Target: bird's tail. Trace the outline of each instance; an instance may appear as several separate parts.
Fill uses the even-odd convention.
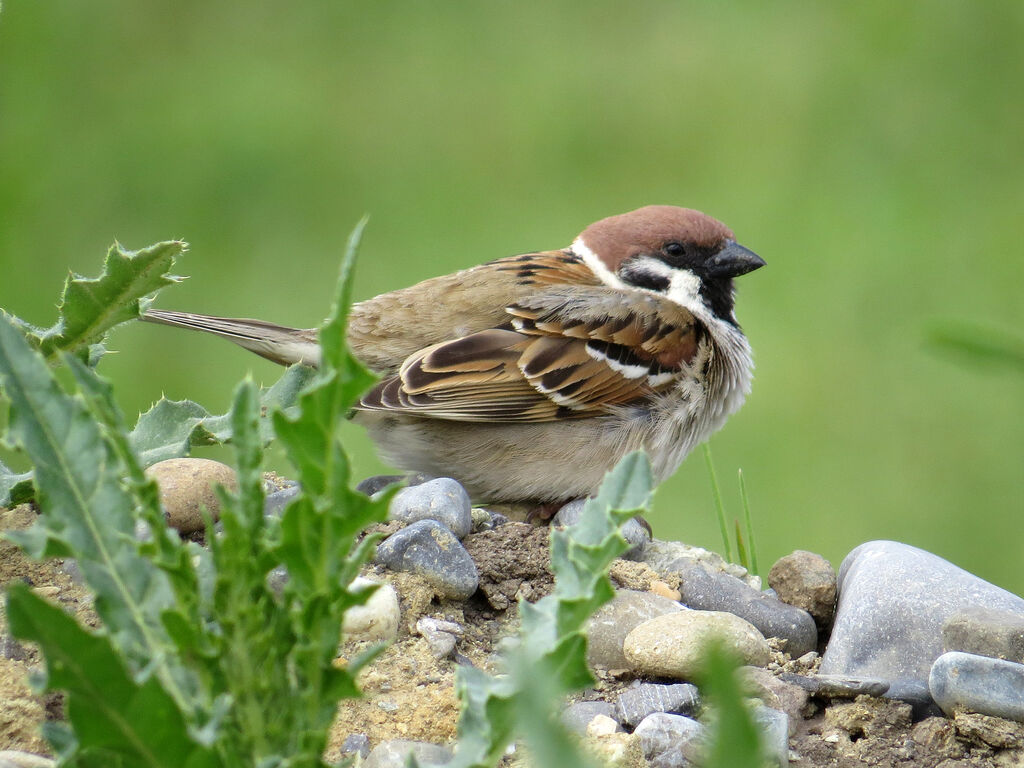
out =
[[[229,340],[250,351],[274,362],[284,365],[300,363],[316,367],[320,362],[320,351],[315,330],[291,328],[253,319],[229,318],[163,310],[148,310],[140,317],[144,321],[207,332]]]

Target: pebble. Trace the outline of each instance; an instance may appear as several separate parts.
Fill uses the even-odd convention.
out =
[[[589,620],[587,626],[588,643],[587,660],[591,666],[606,669],[625,669],[630,666],[623,652],[623,644],[627,635],[640,624],[657,616],[685,610],[681,605],[669,599],[651,593],[628,590],[618,590],[613,599],[600,608]]]
[[[588,724],[584,735],[590,737],[598,737],[607,736],[618,733],[624,733],[624,730],[618,722],[612,717],[602,714],[597,714]]]
[[[883,694],[883,698],[910,704],[913,710],[913,717],[915,721],[934,716],[942,716],[942,711],[934,700],[927,684],[915,679],[895,679],[889,682],[888,690]]]
[[[954,711],[959,710],[1024,722],[1024,665],[1013,662],[954,651],[941,655],[932,666],[929,678],[929,687],[933,698],[946,714],[951,716]]]
[[[634,628],[627,636],[624,643],[624,654],[632,669],[638,673],[681,680],[692,680],[702,668],[708,642],[716,639],[723,644],[726,650],[742,659],[742,663],[754,666],[765,666],[771,657],[768,643],[752,624],[730,613],[711,611],[681,611],[663,615],[647,621]]]
[[[25,647],[15,638],[6,633],[0,634],[0,654],[3,658],[15,661],[22,661],[28,659],[29,655]]]
[[[264,501],[264,517],[280,517],[283,513],[285,509],[301,492],[301,487],[296,482],[267,494]]]
[[[762,668],[746,666],[740,668],[739,673],[745,689],[762,701],[765,706],[784,712],[788,715],[791,730],[795,731],[796,723],[802,720],[810,694],[804,688],[782,679]]]
[[[737,578],[724,573],[714,572],[700,564],[684,563],[677,570],[681,578],[679,589],[684,604],[695,609],[726,612],[734,614],[754,625],[766,637],[777,637],[786,640],[784,650],[794,658],[815,649],[817,644],[817,627],[814,620],[808,612],[765,595]]]
[[[478,507],[471,508],[472,526],[473,532],[479,532],[492,530],[510,521],[506,516],[498,512],[484,508]]]
[[[362,768],[405,768],[410,754],[414,756],[421,767],[426,768],[443,766],[451,760],[452,752],[449,748],[431,743],[399,739],[381,741],[370,753],[362,764]]]
[[[370,753],[370,744],[368,736],[364,733],[348,735],[341,744],[340,751],[343,755],[354,755],[358,754],[364,761]]]
[[[616,720],[631,727],[636,725],[649,715],[659,712],[692,715],[699,707],[700,697],[696,686],[687,683],[670,685],[638,682],[624,691],[616,698],[615,707]]]
[[[754,706],[751,712],[756,726],[761,734],[761,744],[766,762],[771,765],[784,767],[789,765],[789,718],[787,714],[781,711],[764,706]]]
[[[572,732],[582,736],[586,735],[588,726],[595,717],[602,716],[614,719],[615,713],[615,706],[609,702],[601,701],[584,701],[569,705],[561,714],[561,721]],[[623,730],[620,725],[619,731]]]
[[[391,642],[397,637],[400,620],[400,610],[397,592],[391,584],[377,582],[363,577],[356,577],[352,583],[352,587],[357,588],[380,584],[364,605],[351,607],[344,614],[342,630],[346,640]]]
[[[932,664],[942,652],[942,627],[953,614],[973,605],[1024,615],[1024,600],[979,578],[935,555],[908,545],[890,541],[874,541],[860,545],[847,556],[840,568],[838,605],[832,633],[820,667],[821,673],[885,679],[912,679],[926,684]]]
[[[410,572],[419,575],[442,597],[455,600],[467,600],[477,589],[479,582],[478,572],[472,559],[452,532],[439,522],[432,520],[423,520],[409,525],[389,537],[379,545],[374,560],[378,563],[396,571]]]
[[[421,473],[411,473],[407,475],[380,475],[368,477],[361,481],[356,486],[356,490],[368,496],[372,496],[392,484],[405,482],[406,487],[412,487],[433,479],[432,476]]]
[[[185,457],[169,459],[155,463],[145,470],[145,474],[157,482],[159,489],[159,497],[169,525],[182,533],[191,533],[205,528],[201,509],[205,508],[216,521],[220,505],[213,488],[218,484],[233,492],[237,492],[237,482],[234,470],[226,464],[202,458]]]
[[[814,619],[819,628],[827,626],[833,618],[837,595],[837,576],[830,562],[820,555],[804,550],[797,550],[779,559],[772,567],[768,575],[768,583],[779,600],[807,611]]]
[[[762,585],[760,578],[749,574],[741,565],[727,562],[718,554],[709,550],[689,545],[682,542],[653,539],[645,549],[640,561],[650,566],[652,570],[660,574],[675,573],[687,564],[700,563],[715,571],[723,572],[741,579],[750,586],[760,590]]]
[[[860,695],[879,697],[886,693],[890,686],[889,681],[867,678],[857,678],[838,675],[816,675],[808,676],[789,673],[782,673],[779,677],[782,681],[799,687],[812,696],[828,699],[853,699]]]
[[[969,606],[951,615],[942,627],[943,651],[959,651],[1024,663],[1024,615],[974,606]]]
[[[653,713],[645,718],[636,727],[634,734],[639,736],[644,754],[651,768],[684,768],[692,764],[686,758],[688,744],[704,737],[704,726],[692,718],[680,715],[663,713]]]
[[[443,524],[461,540],[472,531],[472,519],[470,498],[463,486],[451,478],[437,478],[414,486],[401,489],[392,497],[389,507],[389,518],[408,524],[424,520],[434,520]]]
[[[454,622],[446,621],[424,616],[418,620],[416,624],[417,631],[426,641],[433,655],[439,659],[448,657],[454,650],[457,642],[457,636],[462,634],[462,627]]]
[[[629,545],[629,549],[621,555],[623,559],[637,560],[643,553],[651,538],[649,531],[634,517],[625,522],[621,528],[621,533]],[[551,525],[567,527],[575,524],[581,517],[587,499],[575,499],[561,507],[551,520]]]
[[[0,753],[0,768],[54,768],[58,764],[52,759],[23,751],[15,750],[2,750]]]

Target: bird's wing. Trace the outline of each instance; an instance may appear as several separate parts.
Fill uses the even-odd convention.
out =
[[[507,321],[506,307],[540,286],[570,283],[582,285],[598,285],[599,281],[577,257],[565,251],[546,251],[504,258],[455,273],[430,279],[413,286],[380,295],[353,305],[348,320],[347,339],[354,353],[371,368],[382,374],[395,374],[409,357],[428,347],[502,325]]]
[[[613,406],[628,404],[670,387],[681,364],[692,359],[698,342],[694,321],[686,312],[666,307],[663,312],[639,311],[650,308],[623,301],[622,295],[601,286],[552,284],[552,288],[532,291],[529,298],[506,308],[506,323],[430,346],[407,357],[397,374],[381,382],[361,400],[358,408],[457,421],[490,422],[540,422],[600,415]]]

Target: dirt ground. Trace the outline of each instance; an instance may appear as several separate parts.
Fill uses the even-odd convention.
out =
[[[514,523],[468,537],[465,544],[481,571],[481,589],[469,602],[437,602],[430,588],[416,577],[373,569],[369,575],[389,579],[400,596],[402,619],[397,640],[360,675],[364,698],[341,703],[324,758],[330,763],[343,757],[342,744],[351,734],[365,734],[371,746],[382,740],[398,738],[444,743],[454,739],[458,712],[453,673],[460,662],[491,670],[497,641],[514,631],[516,599],[536,600],[550,592],[553,583],[547,560],[548,530]],[[958,715],[956,719],[932,718],[914,724],[907,704],[860,696],[856,701],[808,701],[799,707],[790,741],[791,765],[819,768],[858,768],[862,766],[911,766],[923,768],[978,768],[1024,766],[1024,729],[1020,724],[976,715]],[[7,633],[6,618],[0,610],[0,749],[17,749],[45,755],[50,753],[38,730],[41,722],[64,716],[60,695],[33,695],[28,684],[29,674],[41,664],[37,651],[14,642]],[[32,562],[8,541],[0,541],[0,584],[20,579],[91,627],[98,625],[87,591],[73,582],[58,560]],[[451,656],[438,660],[414,626],[422,616],[456,622],[464,629]],[[611,573],[619,587],[645,590],[665,587],[648,567],[619,561]],[[628,673],[600,675],[596,685],[576,698],[610,701],[634,680]],[[31,524],[36,514],[28,505],[0,512],[0,530],[21,530]],[[772,672],[801,671],[783,654],[775,654]],[[357,644],[342,645],[341,658],[360,651]]]

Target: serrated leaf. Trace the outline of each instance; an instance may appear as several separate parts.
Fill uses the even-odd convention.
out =
[[[199,404],[189,400],[172,401],[163,398],[140,416],[130,434],[131,445],[145,467],[160,461],[189,455],[193,447],[229,443],[232,439],[230,412],[216,415],[210,413]],[[274,438],[273,424],[270,414],[277,410],[288,412],[295,408],[300,393],[315,377],[316,371],[306,366],[291,366],[271,387],[260,390],[259,436],[265,446]]]
[[[13,507],[31,500],[34,495],[31,472],[17,473],[11,471],[4,463],[0,461],[0,507]]]
[[[193,698],[183,669],[165,658],[170,643],[160,622],[160,614],[174,603],[167,577],[139,554],[134,541],[134,497],[119,483],[122,467],[81,400],[65,395],[39,353],[31,349],[21,333],[4,317],[0,317],[0,380],[11,403],[10,435],[25,450],[35,466],[41,514],[31,533],[19,540],[34,545],[31,555],[74,554],[90,588],[96,593],[95,609],[110,629],[112,640],[138,672],[158,660],[156,670],[181,705]]]
[[[38,643],[45,656],[49,690],[65,690],[67,719],[74,729],[81,764],[96,764],[105,759],[107,765],[120,764],[152,768],[214,768],[221,765],[214,752],[194,742],[190,736],[182,713],[153,676],[140,684],[132,680],[108,638],[87,633],[60,609],[35,596],[25,584],[15,583],[9,587],[7,614],[12,633],[20,639]]]
[[[632,453],[606,476],[596,498],[588,501],[577,524],[551,533],[551,561],[555,579],[555,591],[532,605],[520,600],[520,641],[508,655],[509,674],[495,678],[477,670],[460,667],[456,674],[457,694],[461,702],[458,748],[449,768],[488,768],[500,758],[515,732],[523,736],[530,753],[540,765],[588,766],[558,721],[555,708],[565,695],[593,683],[593,677],[586,664],[586,638],[582,630],[589,615],[615,594],[606,572],[613,559],[628,548],[618,526],[649,505],[652,489],[650,465],[643,453]]]
[[[169,274],[176,257],[186,251],[187,245],[180,241],[167,241],[133,252],[116,243],[109,250],[102,273],[96,279],[69,274],[59,305],[59,318],[56,324],[40,333],[37,340],[41,352],[50,360],[60,351],[79,354],[95,361],[97,350],[90,352],[89,347],[102,341],[107,331],[119,324],[139,317],[146,304],[145,299],[163,287],[181,279]]]

